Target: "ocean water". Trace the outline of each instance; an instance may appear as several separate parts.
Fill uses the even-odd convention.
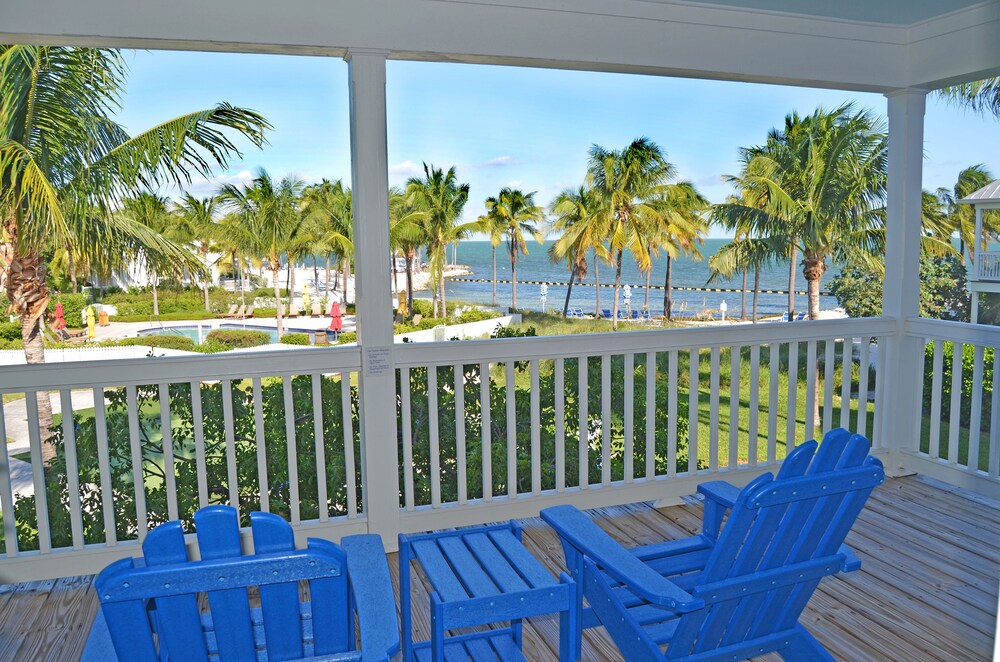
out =
[[[701,250],[704,260],[681,257],[673,261],[673,308],[675,315],[692,316],[709,309],[718,317],[721,303],[725,301],[728,307],[727,317],[739,317],[741,293],[693,292],[676,289],[686,287],[741,288],[740,279],[720,280],[706,286],[709,275],[707,259],[727,243],[727,239],[707,239]],[[532,241],[528,245],[529,254],[520,256],[517,268],[517,299],[519,308],[541,311],[540,286],[520,281],[568,282],[570,273],[564,262],[553,263],[546,252],[551,241],[540,244]],[[461,241],[457,248],[457,263],[468,266],[472,272],[468,278],[492,278],[492,247],[488,241]],[[492,300],[492,282],[474,283],[449,280],[446,284],[446,295],[454,299],[489,304]],[[631,286],[631,306],[633,310],[642,309],[646,299],[645,276],[627,253],[623,261],[622,282]],[[591,313],[595,311],[595,271],[593,260],[589,258],[587,276],[582,287],[574,284],[569,306]],[[761,289],[787,290],[788,266],[786,262],[761,271]],[[787,309],[787,294],[761,294],[758,303],[758,315],[779,315]],[[600,308],[612,307],[614,268],[602,262],[599,266],[600,288]],[[562,310],[566,292],[566,286],[549,285],[544,306],[546,310]],[[497,247],[497,279],[510,280],[511,269],[505,243]],[[652,262],[651,286],[663,286],[666,272],[666,257],[662,254]],[[654,315],[663,314],[663,289],[650,289],[649,306]],[[500,283],[497,287],[497,304],[505,308],[511,304],[511,285]],[[830,264],[821,282],[821,291],[825,291],[837,270]],[[837,306],[835,297],[823,296],[820,302],[821,309],[831,309]],[[799,266],[796,275],[795,290],[804,292],[806,285]],[[750,272],[748,279],[747,312],[751,313],[753,276]],[[806,311],[807,296],[796,295],[796,311]],[[453,249],[449,248],[449,263]],[[422,298],[430,293],[418,293]]]

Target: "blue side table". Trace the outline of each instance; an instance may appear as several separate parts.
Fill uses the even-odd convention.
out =
[[[573,597],[575,593],[572,579],[562,572],[558,582],[521,544],[521,527],[514,522],[436,533],[399,535],[399,553],[403,660],[407,662],[415,660],[441,662],[446,659],[473,659],[526,660],[521,651],[523,618],[550,613],[560,612],[560,661],[567,662],[578,659],[573,633],[579,616]],[[430,641],[413,643],[410,576],[413,559],[421,565],[432,587],[430,603],[432,637]],[[509,627],[445,636],[446,631],[509,621]]]

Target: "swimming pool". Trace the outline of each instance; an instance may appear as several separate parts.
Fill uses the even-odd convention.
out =
[[[141,336],[150,335],[175,335],[182,336],[192,339],[195,343],[199,343],[198,329],[196,325],[184,326],[159,327],[141,330],[137,334]],[[216,329],[263,331],[269,333],[272,343],[278,343],[277,329],[273,328],[236,324],[222,324],[214,327],[204,324],[202,328],[203,337],[208,335],[212,331]],[[313,329],[291,328],[284,328],[285,333],[312,333]]]

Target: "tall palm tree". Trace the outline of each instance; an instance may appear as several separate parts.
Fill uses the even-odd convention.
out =
[[[562,233],[549,247],[549,255],[554,261],[567,260],[571,274],[564,305],[563,316],[567,315],[574,281],[586,278],[588,270],[587,251],[595,251],[595,268],[597,257],[607,260],[607,253],[601,240],[605,218],[600,213],[600,205],[593,190],[584,185],[574,189],[564,189],[550,204],[550,212],[555,215],[552,225],[552,230]]]
[[[788,238],[793,251],[800,251],[803,257],[803,274],[807,283],[810,319],[819,317],[819,283],[830,258],[842,263],[859,262],[877,267],[877,258],[884,250],[884,214],[887,136],[884,123],[869,112],[847,104],[832,111],[818,110],[806,118],[794,113],[787,116],[783,130],[771,130],[766,147],[744,150],[745,172],[738,178],[753,204],[743,201],[721,205],[717,212],[723,217],[748,219],[762,224],[763,235]]]
[[[349,269],[349,262],[354,253],[353,232],[352,199],[350,188],[344,186],[341,180],[331,181],[325,179],[318,184],[306,188],[303,193],[303,211],[307,218],[320,219],[327,229],[319,234],[317,247],[327,255],[325,276],[328,289],[330,281],[330,256],[333,255],[341,264],[340,272],[343,276]],[[347,276],[343,277],[343,299],[347,301]]]
[[[462,238],[475,230],[478,222],[473,222],[456,225],[456,221],[461,215],[469,195],[469,184],[458,182],[454,166],[446,172],[424,162],[424,178],[413,177],[408,180],[406,194],[411,204],[426,215],[423,222],[432,287],[432,316],[438,316],[438,302],[440,301],[441,317],[447,316],[444,280],[443,275],[448,244]]]
[[[190,231],[182,224],[177,222],[178,219],[170,209],[171,202],[169,198],[148,192],[142,192],[124,200],[120,213],[131,222],[143,225],[163,237],[181,246],[185,245],[190,238]],[[172,270],[175,276],[179,275],[181,265],[175,265],[168,261],[164,262],[152,256],[145,261],[145,268],[149,276],[152,290],[153,308],[153,317],[159,317],[158,296],[158,278],[164,268]]]
[[[990,236],[1000,235],[1000,214],[985,212],[983,218],[983,231],[982,243],[977,247],[975,239],[975,209],[970,205],[956,202],[994,181],[993,175],[982,163],[967,167],[961,171],[952,190],[941,188],[937,190],[937,196],[944,209],[946,219],[942,229],[948,238],[957,232],[960,242],[960,251],[963,255],[967,249],[970,263],[975,264],[976,253],[988,243]]]
[[[666,269],[664,287],[664,315],[668,320],[672,318],[672,272],[673,260],[683,254],[696,259],[702,259],[698,247],[703,244],[703,238],[707,230],[707,224],[703,215],[710,204],[689,181],[662,186],[650,202],[659,211],[659,219],[653,218],[653,224],[647,231],[649,235],[650,249],[654,256],[662,250],[666,257]]]
[[[235,283],[238,277],[241,305],[246,305],[245,288],[246,283],[245,272],[247,243],[244,236],[243,220],[239,214],[234,212],[230,212],[223,215],[218,224],[218,234],[217,245],[230,259],[232,274]]]
[[[737,273],[746,274],[749,269],[754,272],[751,320],[756,324],[758,317],[758,304],[761,270],[783,258],[785,253],[783,247],[767,239],[757,238],[745,234],[722,246],[709,260],[710,277],[709,284],[719,278],[731,278]]]
[[[504,241],[505,223],[504,219],[496,214],[487,213],[487,214],[480,216],[478,220],[479,224],[478,231],[487,235],[491,244],[492,258],[492,305],[497,306],[497,247]]]
[[[401,251],[406,263],[405,276],[407,295],[407,310],[412,312],[413,290],[412,267],[417,248],[423,243],[425,238],[424,223],[427,219],[427,213],[416,209],[402,190],[396,187],[390,187],[389,195],[390,248],[393,252],[392,259],[392,266],[394,277],[396,272],[395,251]]]
[[[219,200],[213,196],[199,199],[186,192],[178,204],[176,211],[177,215],[183,219],[191,231],[206,273],[210,274],[211,265],[208,260],[213,244],[219,233],[219,229],[215,218],[219,212]],[[211,278],[207,277],[202,280],[205,311],[210,311],[209,290]]]
[[[675,168],[665,158],[661,149],[648,138],[643,137],[635,140],[623,150],[609,150],[594,144],[589,151],[588,175],[595,190],[602,200],[607,220],[607,239],[612,261],[616,269],[612,318],[613,329],[617,330],[623,254],[627,250],[632,254],[640,270],[650,269],[651,257],[647,228],[654,227],[662,221],[660,213],[652,201],[661,188],[675,173]]]
[[[274,180],[265,169],[260,169],[252,181],[244,186],[226,185],[220,189],[219,196],[224,205],[240,215],[241,223],[233,229],[237,232],[237,240],[247,253],[266,259],[272,275],[272,282],[277,309],[277,331],[279,339],[283,334],[283,303],[280,293],[279,273],[281,256],[293,240],[301,220],[299,209],[299,200],[304,184],[296,178],[286,177],[279,182]]]
[[[539,244],[545,240],[536,224],[544,220],[544,210],[534,202],[535,192],[528,193],[504,186],[496,197],[487,198],[485,202],[488,217],[492,218],[491,224],[499,228],[505,238],[511,266],[511,308],[517,309],[517,279],[516,268],[520,255],[528,253],[525,238],[526,233],[534,237]]]
[[[163,183],[183,184],[195,173],[208,177],[214,165],[225,167],[230,156],[240,153],[224,129],[234,130],[260,147],[269,124],[257,113],[226,104],[180,116],[132,137],[110,117],[120,102],[126,81],[126,63],[116,50],[35,46],[0,46],[0,280],[6,289],[14,313],[20,316],[25,356],[29,363],[44,362],[44,351],[38,322],[50,301],[41,254],[53,247],[69,247],[103,273],[126,265],[135,259],[166,260],[185,265],[190,254],[148,229],[112,211],[123,196]],[[47,402],[43,403],[42,426],[49,422]]]

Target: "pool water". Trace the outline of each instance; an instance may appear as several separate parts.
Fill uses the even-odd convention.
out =
[[[174,326],[145,329],[138,332],[139,336],[150,335],[175,335],[182,336],[192,339],[195,343],[199,342],[197,326]],[[234,324],[222,324],[214,328],[207,325],[202,326],[203,336],[207,336],[214,329],[240,330],[248,330],[263,331],[269,333],[271,343],[278,343],[277,329],[273,328]],[[313,329],[285,328],[285,333],[312,333]]]

